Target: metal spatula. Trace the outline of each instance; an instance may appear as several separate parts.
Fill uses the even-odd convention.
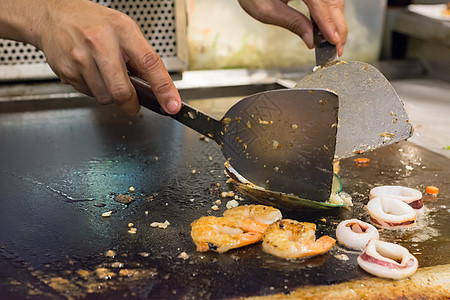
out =
[[[314,29],[316,60],[318,67],[299,81],[296,87],[301,88],[320,88],[329,89],[336,92],[339,97],[339,127],[337,133],[336,157],[340,159],[371,150],[409,138],[412,134],[413,130],[407,113],[402,102],[391,85],[382,73],[374,67],[366,63],[355,61],[337,61],[336,47],[326,41],[315,23],[313,21]]]
[[[216,120],[183,102],[179,114],[167,115],[160,106],[148,84],[141,79],[131,76],[131,80],[136,89],[141,105],[157,113],[171,117],[202,134],[209,137],[219,144],[224,155],[236,171],[252,183],[270,190],[294,194],[303,198],[319,201],[325,201],[329,199],[333,177],[332,163],[335,150],[338,108],[338,98],[335,93],[322,89],[286,89],[263,92],[244,98],[229,109],[221,120]]]

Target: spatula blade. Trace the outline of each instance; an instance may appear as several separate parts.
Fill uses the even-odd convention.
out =
[[[325,89],[288,89],[265,92],[253,95],[242,100],[232,107],[223,118],[222,151],[233,167],[245,178],[256,185],[275,191],[294,194],[304,198],[319,201],[327,201],[330,197],[333,174],[332,165],[335,149],[339,102],[336,94]]]
[[[336,92],[339,96],[339,127],[337,133],[336,155],[339,159],[348,157],[407,139],[412,135],[413,130],[407,113],[402,102],[391,85],[381,72],[369,64],[355,61],[340,61],[328,66],[322,67],[302,78],[295,87],[302,88],[328,88]]]

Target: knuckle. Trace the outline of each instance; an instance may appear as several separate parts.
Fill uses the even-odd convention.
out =
[[[111,90],[111,96],[114,101],[115,102],[119,104],[123,103],[127,101],[131,98],[132,94],[131,90],[130,89],[127,85],[123,84],[118,84],[114,86],[113,86]]]
[[[333,8],[342,9],[344,6],[344,1],[342,0],[330,0],[329,6],[331,6]]]
[[[63,67],[56,72],[57,76],[60,77],[62,82],[65,83],[69,84],[73,82],[77,82],[80,81],[80,74],[77,72],[72,69],[74,68],[65,67]]]
[[[133,28],[130,27],[135,27],[136,25],[135,21],[132,18],[125,14],[117,11],[115,11],[109,15],[107,19],[107,22],[113,26],[115,32],[127,33],[128,32]]]
[[[161,94],[167,92],[171,87],[171,83],[166,81],[165,82],[161,82],[158,84],[154,86],[152,86],[152,89],[155,94]]]
[[[162,62],[161,58],[154,52],[146,52],[140,59],[140,65],[143,69],[143,70],[148,72],[157,69]]]
[[[114,101],[113,100],[111,97],[107,96],[97,96],[96,98],[97,102],[104,105],[110,104]]]
[[[293,19],[293,18],[291,19],[286,21],[287,27],[287,29],[291,31],[291,32],[298,33],[303,33],[305,30],[302,23],[297,19]]]
[[[98,52],[102,51],[103,46],[104,48],[105,41],[107,38],[111,36],[111,34],[108,34],[108,29],[105,27],[99,26],[95,26],[85,30],[84,35],[84,45],[86,49],[93,50]]]
[[[342,29],[344,33],[346,36],[348,33],[348,27],[345,23],[345,27],[344,25]]]
[[[92,28],[85,33],[85,39],[88,44],[92,46],[99,45],[97,44],[101,43],[104,38],[105,35],[103,34],[101,29],[96,28]]]
[[[72,61],[77,65],[83,67],[87,67],[89,61],[89,57],[85,51],[81,48],[77,47],[73,49],[72,50],[70,53]]]

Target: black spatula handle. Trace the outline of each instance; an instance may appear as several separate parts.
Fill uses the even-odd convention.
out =
[[[317,25],[313,18],[311,16],[311,21],[313,25],[314,39],[315,50],[316,60],[316,64],[322,66],[326,65],[327,63],[336,59],[337,57],[336,47],[332,44],[327,41]]]
[[[130,76],[130,80],[136,90],[140,104],[145,107],[161,115],[170,116],[169,114],[165,112],[158,102],[156,97],[149,85],[143,80],[139,78],[134,76]]]
[[[215,141],[219,143],[219,138],[218,133],[221,127],[221,122],[208,115],[183,102],[182,103],[180,111],[176,114],[171,115],[165,112],[158,102],[156,97],[148,83],[137,77],[131,75],[130,80],[136,90],[140,104],[145,107],[159,114],[170,117],[178,121],[196,131],[215,140]]]

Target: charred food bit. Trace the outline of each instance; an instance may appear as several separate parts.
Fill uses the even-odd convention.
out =
[[[102,217],[110,217],[112,213],[112,211],[109,211],[102,213]]]
[[[383,142],[388,142],[392,140],[395,136],[395,134],[391,133],[384,132],[380,134],[380,137],[383,137]]]
[[[120,194],[115,197],[115,201],[120,203],[127,204],[133,202],[134,200],[132,196],[128,195],[127,195]]]
[[[343,254],[338,254],[333,257],[337,258],[339,260],[345,261],[349,260],[349,257],[347,255]]]
[[[104,279],[106,280],[116,276],[116,274],[109,269],[107,268],[97,268],[95,271],[96,274],[99,279]]]
[[[235,200],[231,200],[227,202],[226,206],[228,209],[232,208],[237,207],[239,206],[239,202],[238,202]]]
[[[178,255],[178,258],[185,259],[183,260],[189,259],[189,255],[184,251],[182,252]]]
[[[166,229],[170,224],[169,221],[166,220],[164,223],[156,222],[151,223],[150,226],[153,227],[157,227],[162,229]]]
[[[113,250],[109,250],[105,252],[105,256],[107,257],[114,258],[116,256],[116,252]]]
[[[111,267],[114,268],[122,268],[124,265],[124,263],[116,261],[116,262],[111,263]]]
[[[273,149],[279,149],[281,148],[281,144],[276,140],[272,140],[272,145]]]
[[[234,197],[235,195],[233,191],[228,191],[230,192],[222,192],[221,195],[222,198],[230,197]]]

